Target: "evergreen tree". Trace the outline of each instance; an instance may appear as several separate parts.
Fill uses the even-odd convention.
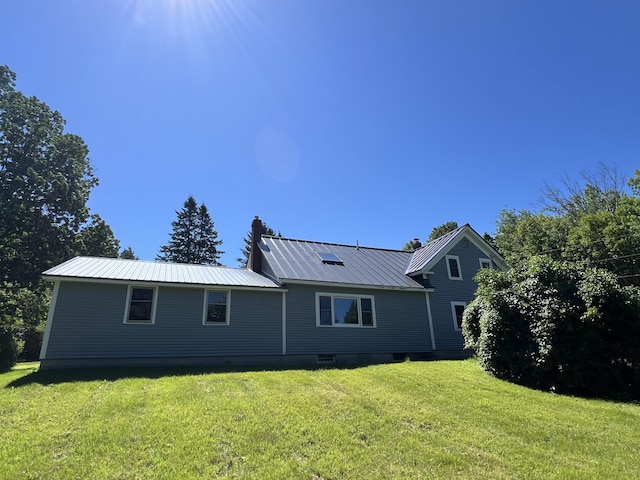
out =
[[[124,259],[135,260],[139,260],[139,259],[135,254],[132,248],[131,247],[127,247],[119,254],[119,258]]]
[[[252,233],[250,230],[246,235],[243,240],[244,244],[243,248],[240,249],[242,256],[237,258],[236,260],[242,268],[246,268],[248,263],[249,256],[251,251],[252,237]],[[266,235],[282,237],[282,233],[278,231],[277,233],[262,220],[262,231],[264,235]]]
[[[195,264],[220,265],[218,259],[223,252],[218,250],[218,246],[222,244],[222,240],[217,240],[218,232],[214,230],[214,225],[207,208],[203,203],[199,208],[193,196],[189,196],[182,209],[176,212],[177,220],[172,222],[173,233],[171,234],[169,243],[161,247],[160,252],[155,259],[170,262]]]

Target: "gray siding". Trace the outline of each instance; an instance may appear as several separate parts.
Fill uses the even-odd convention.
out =
[[[343,288],[289,284],[287,296],[287,354],[330,354],[353,353],[398,353],[431,352],[431,345],[427,314],[425,293],[405,291]],[[316,292],[341,294],[346,293],[374,296],[376,315],[376,328],[350,327],[316,327],[316,309],[315,296]]]
[[[473,300],[477,286],[473,278],[480,268],[479,259],[487,257],[472,243],[463,239],[446,254],[460,257],[459,258],[463,280],[450,280],[447,273],[446,257],[439,261],[432,270],[434,274],[429,278],[436,291],[430,294],[431,311],[436,345],[436,350],[463,350],[463,341],[462,332],[454,330],[454,321],[451,308],[452,301],[469,303]]]
[[[199,356],[245,355],[273,355],[282,353],[282,292],[231,290],[230,325],[202,325],[204,293],[203,288],[159,287],[158,293],[155,324],[123,324],[127,300],[127,285],[97,284],[73,282],[61,282],[46,354],[47,359],[80,358],[190,357]]]

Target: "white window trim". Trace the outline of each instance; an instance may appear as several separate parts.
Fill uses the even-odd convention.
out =
[[[228,326],[230,323],[231,299],[231,290],[215,289],[205,289],[204,294],[203,308],[202,325],[211,326]],[[225,322],[206,322],[207,317],[208,297],[208,292],[221,292],[226,293],[226,307]]]
[[[155,324],[156,313],[158,298],[158,286],[140,285],[129,285],[127,295],[127,301],[125,309],[125,313],[123,321],[124,324],[133,325],[150,325]],[[130,309],[132,298],[132,292],[134,288],[145,289],[149,289],[153,290],[152,308],[150,321],[129,321],[129,317]]]
[[[366,329],[377,328],[375,300],[374,296],[370,295],[320,292],[316,292],[315,299],[316,321],[316,326],[323,328],[362,328]],[[358,324],[337,324],[333,323],[334,303],[333,304],[335,298],[350,299],[358,299]],[[332,325],[321,325],[320,320],[320,302],[319,298],[323,296],[331,297],[332,315]],[[371,301],[372,317],[372,325],[363,325],[362,322],[361,299],[368,299]]]
[[[445,261],[447,269],[449,279],[452,280],[463,280],[462,275],[461,264],[460,260],[458,256],[448,255],[445,256]],[[456,261],[458,266],[458,270],[459,276],[457,277],[452,276],[449,262],[450,258]]]
[[[451,301],[451,309],[453,322],[454,330],[457,331],[461,331],[462,329],[458,327],[455,307],[458,306],[463,306],[466,310],[467,304],[466,302],[455,301]]]
[[[480,269],[485,268],[493,269],[493,263],[491,259],[487,258],[479,258]],[[483,263],[488,263],[489,265],[489,267],[485,267],[484,268]]]

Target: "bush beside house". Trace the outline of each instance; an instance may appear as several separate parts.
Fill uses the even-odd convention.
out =
[[[571,394],[611,397],[628,396],[640,397],[640,350],[636,344],[640,334],[640,297],[636,288],[621,285],[616,275],[608,271],[582,267],[571,263],[555,261],[545,257],[535,257],[521,266],[505,272],[481,270],[476,278],[479,285],[476,298],[465,311],[463,325],[466,346],[474,349],[484,369],[497,377],[536,388]]]

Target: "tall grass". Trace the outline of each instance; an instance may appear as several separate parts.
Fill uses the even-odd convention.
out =
[[[352,369],[228,372],[177,369],[93,370],[70,372],[38,372],[25,368],[0,375],[0,477],[10,479],[162,479],[203,478],[318,479],[461,478],[640,478],[640,407],[636,405],[565,397],[530,390],[488,377],[473,361],[456,362],[409,362]]]

